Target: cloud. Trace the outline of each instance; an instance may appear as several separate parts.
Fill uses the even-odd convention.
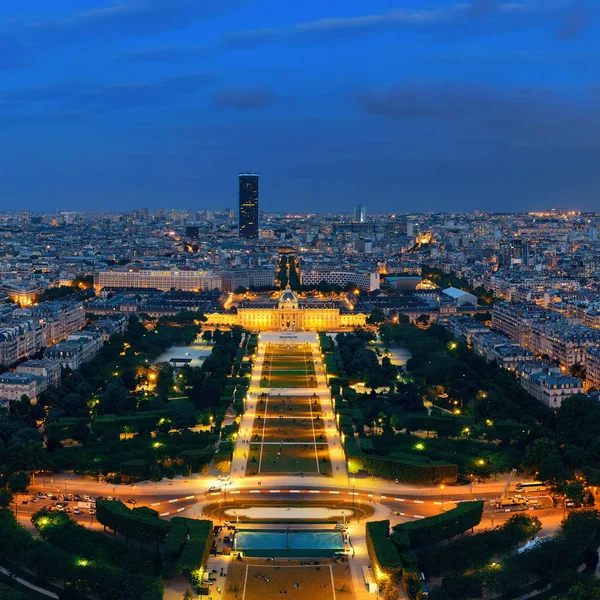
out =
[[[365,113],[398,121],[425,121],[467,137],[500,140],[519,145],[533,145],[552,143],[559,147],[596,145],[600,126],[600,110],[593,97],[593,91],[582,99],[559,95],[551,90],[527,88],[517,89],[504,89],[478,85],[458,84],[402,84],[357,94],[357,101]]]
[[[0,21],[0,49],[4,55],[14,55],[27,53],[32,55],[47,51],[50,46],[65,44],[75,41],[83,41],[96,38],[109,38],[140,37],[159,34],[191,25],[196,21],[205,19],[228,12],[248,0],[115,0],[111,2],[104,0],[105,5],[60,17],[32,17]],[[5,59],[0,56],[0,69]]]
[[[578,37],[591,23],[594,11],[583,3],[583,1],[579,1],[567,10],[563,21],[556,34],[557,39],[563,40],[571,38]]]
[[[70,120],[134,108],[157,106],[175,103],[179,97],[191,95],[206,88],[214,79],[213,75],[202,73],[191,73],[167,78],[157,82],[142,82],[113,85],[87,85],[63,83],[36,88],[4,91],[0,97],[0,123],[12,125],[33,122],[48,122]]]
[[[207,51],[203,48],[198,46],[183,46],[179,47],[173,46],[158,46],[154,47],[144,48],[129,50],[114,57],[116,62],[139,63],[149,62],[166,63],[177,63],[183,60],[203,54]]]
[[[240,111],[255,110],[264,108],[273,104],[280,100],[279,96],[270,88],[261,86],[257,87],[229,89],[218,90],[213,96],[213,102],[217,107],[234,109]]]
[[[274,41],[290,42],[305,39],[357,36],[380,31],[438,31],[442,29],[473,25],[480,29],[482,20],[488,20],[490,27],[519,28],[550,18],[556,20],[560,18],[564,10],[572,5],[572,0],[529,0],[519,1],[471,0],[452,4],[447,4],[425,9],[397,9],[378,14],[373,14],[351,17],[326,18],[281,28],[268,28],[227,33],[218,40],[218,44],[224,47],[243,48],[255,46]]]
[[[44,39],[53,38],[62,41],[70,39],[87,37],[91,35],[143,35],[157,33],[187,24],[189,20],[209,17],[226,11],[238,3],[231,0],[121,0],[104,7],[96,8],[76,13],[66,17],[42,20],[28,23],[28,31]]]

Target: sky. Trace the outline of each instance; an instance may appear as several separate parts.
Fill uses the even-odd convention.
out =
[[[242,171],[260,172],[260,208],[266,211],[347,212],[361,202],[370,213],[430,211],[516,211],[549,208],[600,210],[600,2],[596,0],[440,0],[432,3],[409,0],[181,0],[1,0],[0,13],[0,209],[125,211],[143,207],[203,209],[237,207],[237,174]]]

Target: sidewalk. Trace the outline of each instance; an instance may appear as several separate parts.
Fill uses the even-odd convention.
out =
[[[55,593],[45,589],[37,586],[22,578],[15,575],[13,578],[15,582],[19,583],[19,584],[47,597],[58,600],[59,596]],[[11,572],[4,567],[0,566],[0,572],[9,577],[11,577]]]

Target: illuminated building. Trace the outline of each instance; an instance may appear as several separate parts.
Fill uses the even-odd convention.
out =
[[[208,271],[188,269],[153,270],[129,269],[115,269],[96,272],[94,276],[94,285],[97,291],[105,287],[118,288],[153,288],[165,291],[173,290],[192,291],[220,290],[222,282],[221,276]]]
[[[247,302],[238,307],[237,313],[217,313],[207,314],[207,325],[222,326],[229,326],[238,325],[251,331],[287,331],[324,331],[350,329],[366,325],[366,313],[344,313],[330,302],[311,304],[298,298],[288,286],[276,302]]]
[[[257,239],[259,236],[259,226],[258,219],[259,215],[258,180],[259,175],[255,173],[239,173],[239,236],[246,239]]]

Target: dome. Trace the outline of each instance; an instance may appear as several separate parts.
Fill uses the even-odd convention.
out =
[[[289,285],[288,285],[285,290],[280,297],[278,304],[280,308],[298,308],[298,298],[291,289]]]

